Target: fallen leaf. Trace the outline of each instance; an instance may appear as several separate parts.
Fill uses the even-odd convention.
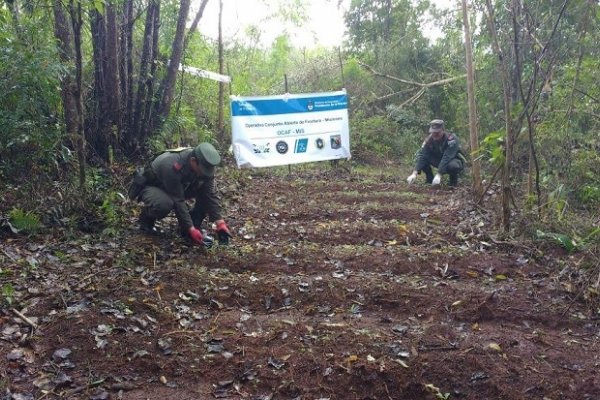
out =
[[[345,361],[350,363],[352,362],[356,362],[358,360],[358,356],[356,355],[352,355],[348,357],[347,357]]]
[[[498,352],[502,352],[502,350],[499,344],[495,343],[490,343],[487,347],[493,350]]]
[[[451,307],[455,307],[461,304],[462,304],[462,300],[458,300],[454,302],[451,305]]]
[[[344,323],[321,323],[320,325],[324,327],[331,328],[341,328],[346,326],[346,324]]]

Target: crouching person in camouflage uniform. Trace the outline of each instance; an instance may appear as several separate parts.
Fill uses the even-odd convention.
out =
[[[434,185],[440,185],[442,174],[449,174],[449,186],[456,186],[458,183],[458,176],[463,171],[466,160],[461,150],[458,138],[453,134],[445,130],[443,120],[437,119],[430,122],[429,133],[417,155],[416,162],[413,172],[407,179],[408,184],[413,183],[417,176],[422,170],[425,174],[427,183]],[[432,170],[432,166],[438,168],[435,177]]]
[[[128,194],[132,200],[142,201],[144,206],[139,217],[140,230],[149,233],[156,233],[155,221],[165,217],[174,209],[182,234],[187,235],[196,244],[203,244],[203,235],[199,228],[207,215],[211,221],[216,221],[216,233],[221,244],[227,244],[231,235],[227,225],[221,215],[219,200],[217,196],[214,184],[214,170],[221,160],[220,156],[216,149],[210,143],[202,143],[194,148],[182,148],[166,151],[158,156],[142,171],[138,170]],[[193,208],[189,210],[186,199],[196,199]]]

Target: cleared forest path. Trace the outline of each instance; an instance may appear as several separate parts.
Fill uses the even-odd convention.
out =
[[[235,236],[231,246],[217,246],[209,250],[193,247],[176,235],[177,224],[172,217],[161,222],[167,233],[157,238],[136,233],[134,206],[125,209],[132,224],[111,239],[90,235],[75,237],[38,236],[28,243],[18,238],[2,241],[3,254],[10,254],[1,279],[24,293],[18,307],[36,322],[32,337],[30,325],[8,309],[2,313],[1,370],[9,392],[46,398],[199,399],[517,399],[521,398],[580,399],[600,397],[600,383],[597,373],[600,351],[600,323],[553,277],[577,261],[560,251],[543,251],[530,244],[495,241],[493,220],[470,205],[467,189],[408,185],[402,178],[381,172],[299,170],[291,175],[236,173],[236,178],[223,179],[227,217]],[[36,268],[22,276],[15,272],[34,261]]]

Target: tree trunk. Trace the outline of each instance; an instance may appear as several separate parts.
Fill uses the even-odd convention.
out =
[[[476,199],[482,194],[482,189],[480,167],[480,162],[477,157],[479,149],[476,108],[474,86],[474,68],[473,64],[471,36],[467,3],[467,0],[462,0],[463,17],[465,37],[466,67],[467,71],[467,90],[469,117],[469,123],[471,154],[476,156],[471,158],[473,159],[472,168],[473,190]]]
[[[579,27],[578,28],[579,32],[577,40],[578,46],[578,53],[575,74],[573,81],[566,114],[566,119],[570,122],[573,109],[575,96],[580,76],[583,58],[586,51],[585,41],[584,40],[588,30],[588,26],[590,22],[590,14],[595,13],[596,1],[594,0],[586,0],[586,11]]]
[[[108,155],[108,137],[110,133],[109,106],[110,96],[107,96],[108,89],[107,89],[105,72],[106,62],[105,44],[106,42],[106,25],[104,16],[94,8],[90,13],[94,69],[94,102],[95,108],[93,114],[94,122],[92,132],[88,132],[89,138],[89,145],[100,159],[106,160]]]
[[[218,104],[218,119],[217,123],[218,135],[218,142],[224,150],[227,146],[225,137],[224,126],[224,82],[219,81]],[[219,0],[218,40],[218,50],[219,72],[222,76],[224,71],[223,50],[222,21],[223,1]]]
[[[186,43],[185,47],[187,47],[187,40],[188,42],[190,36],[196,31],[198,24],[200,20],[203,15],[203,13],[208,2],[208,0],[202,0],[198,11],[191,25],[190,26],[188,33],[186,36]]]
[[[71,0],[69,6],[73,31],[73,39],[75,54],[75,64],[76,76],[74,88],[75,90],[74,94],[77,113],[76,118],[77,126],[79,173],[79,182],[81,187],[84,187],[86,176],[86,142],[84,126],[83,90],[82,77],[82,63],[81,40],[82,14],[82,8],[81,1],[74,5],[74,0]]]
[[[383,41],[387,44],[390,40],[391,35],[392,17],[392,13],[393,9],[391,0],[386,0],[384,4],[385,10],[386,12],[385,17],[385,21],[383,25]]]
[[[128,139],[132,129],[131,121],[133,114],[133,64],[132,56],[133,44],[132,40],[133,24],[133,0],[125,0],[123,7],[122,17],[120,31],[121,31],[120,52],[120,67],[121,104],[123,108],[121,125],[122,129],[120,140],[123,146]]]
[[[144,141],[151,135],[154,130],[151,124],[154,117],[152,111],[154,104],[158,101],[155,97],[155,90],[157,83],[157,62],[156,62],[159,52],[158,48],[160,20],[160,1],[156,6],[153,18],[153,25],[154,27],[152,39],[150,71],[149,77],[146,81],[147,100],[143,114],[142,129],[142,136]]]
[[[503,88],[503,95],[505,116],[505,158],[502,173],[502,225],[503,231],[507,234],[510,230],[511,219],[510,218],[510,203],[511,191],[510,180],[511,166],[512,144],[512,124],[511,101],[511,83],[509,70],[506,59],[502,54],[494,21],[494,16],[493,7],[490,0],[486,0],[487,14],[486,14],[488,26],[492,40],[492,48],[494,53],[498,58],[498,67]]]
[[[106,53],[106,64],[105,68],[107,93],[110,97],[107,102],[109,111],[110,123],[107,141],[109,146],[108,151],[108,157],[104,160],[111,163],[110,155],[118,142],[118,138],[121,132],[121,98],[119,80],[119,42],[117,26],[117,17],[115,7],[112,1],[107,3],[106,8],[106,43],[105,47]]]
[[[151,131],[158,130],[169,114],[172,102],[175,83],[178,70],[183,54],[183,49],[185,28],[190,6],[190,0],[181,0],[175,37],[172,46],[172,51],[166,75],[161,84],[158,94],[161,100],[156,107],[156,112],[152,116]]]
[[[80,165],[80,183],[82,186],[85,182],[85,157],[83,153],[83,148],[80,144],[83,131],[79,132],[78,103],[76,82],[71,72],[74,66],[75,61],[75,57],[72,46],[73,38],[72,28],[67,20],[67,16],[61,2],[55,2],[53,6],[55,36],[57,39],[59,57],[62,63],[66,65],[70,72],[65,75],[61,82],[61,93],[66,131],[72,149],[76,151]],[[83,174],[81,170],[83,167]]]
[[[150,65],[154,58],[152,52],[152,45],[154,30],[158,28],[154,26],[154,19],[155,11],[158,6],[157,2],[152,0],[149,5],[147,11],[145,24],[144,37],[142,52],[140,63],[140,68],[137,93],[132,122],[133,129],[130,133],[130,139],[128,142],[128,149],[130,153],[136,153],[140,151],[143,138],[142,129],[143,131],[142,121],[144,117],[143,113],[146,107],[146,102],[150,101],[147,97],[147,84],[152,78],[149,74]]]
[[[6,1],[6,3],[9,9],[15,30],[16,36],[19,40],[23,41],[23,29],[20,23],[19,12],[18,6],[16,1]]]
[[[74,66],[74,58],[72,46],[72,33],[71,28],[68,23],[66,14],[60,2],[55,2],[53,8],[55,37],[57,38],[59,59],[64,63],[71,72]],[[73,77],[71,73],[66,73],[61,82],[61,95],[63,103],[63,110],[67,135],[74,145],[75,141],[73,139],[77,133],[77,122],[76,115],[77,111],[74,85],[75,85]]]
[[[530,130],[529,143],[528,164],[527,187],[527,196],[529,197],[534,194],[533,190],[534,184],[536,180],[535,155],[533,138],[535,137],[535,122]],[[539,195],[538,198],[539,201]]]
[[[103,162],[110,164],[112,151],[117,143],[117,139],[121,126],[121,117],[119,75],[119,65],[118,38],[116,26],[116,14],[113,4],[108,2],[104,9],[107,14],[104,15],[94,8],[91,13],[91,26],[94,66],[94,99],[96,104],[94,116],[95,126],[93,133],[89,131],[91,151]]]

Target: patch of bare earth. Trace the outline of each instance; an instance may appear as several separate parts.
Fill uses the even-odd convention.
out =
[[[159,237],[142,236],[135,229],[135,210],[130,206],[130,223],[116,239],[90,235],[71,237],[49,235],[26,239],[5,236],[2,242],[2,283],[16,291],[0,315],[0,386],[6,399],[393,399],[600,399],[599,357],[600,333],[599,321],[552,278],[565,266],[576,261],[563,254],[549,256],[527,244],[494,241],[490,221],[470,205],[466,189],[453,190],[416,185],[409,187],[398,178],[332,172],[316,173],[305,172],[287,177],[259,174],[245,179],[245,188],[227,203],[226,215],[235,236],[232,244],[207,250],[193,247],[177,236],[175,220],[162,221],[167,232]]]

